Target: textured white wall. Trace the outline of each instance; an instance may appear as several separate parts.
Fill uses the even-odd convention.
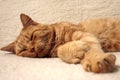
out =
[[[19,15],[21,13],[25,13],[31,16],[35,20],[42,23],[52,23],[60,21],[67,21],[75,23],[81,22],[79,21],[84,20],[91,18],[100,17],[120,17],[120,0],[0,0],[0,47],[6,44],[15,39],[17,35],[18,35],[20,30],[22,26],[20,22]]]

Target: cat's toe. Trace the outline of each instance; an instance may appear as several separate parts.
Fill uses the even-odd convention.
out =
[[[105,54],[105,57],[103,58],[104,66],[108,67],[107,68],[106,72],[107,71],[108,72],[109,70],[109,72],[113,71],[114,65],[115,67],[115,62],[116,58],[115,55],[111,54]]]
[[[82,63],[84,70],[89,72],[93,71],[91,69],[91,64],[88,60],[84,60]]]

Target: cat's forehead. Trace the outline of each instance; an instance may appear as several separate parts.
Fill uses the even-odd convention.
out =
[[[27,27],[22,29],[21,33],[24,34],[31,34],[35,32],[41,31],[48,30],[48,26],[46,25],[36,24],[38,25],[31,25]]]

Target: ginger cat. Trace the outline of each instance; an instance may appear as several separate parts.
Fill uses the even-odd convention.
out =
[[[81,63],[86,71],[97,72],[95,73],[104,72],[108,72],[113,70],[114,69],[116,57],[112,54],[106,53],[105,54],[99,42],[99,40],[102,38],[97,39],[93,34],[87,32],[87,28],[86,30],[84,23],[77,25],[66,22],[62,22],[53,24],[46,25],[38,23],[34,21],[28,16],[24,14],[21,14],[20,16],[22,24],[23,24],[23,29],[22,29],[20,34],[16,39],[15,41],[14,41],[10,44],[0,49],[2,50],[12,52],[19,56],[28,57],[58,57],[64,61],[70,63]]]

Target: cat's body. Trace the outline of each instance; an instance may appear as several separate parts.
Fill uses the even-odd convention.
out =
[[[120,51],[120,18],[100,18],[98,19],[93,19],[81,22],[80,24],[79,22],[79,26],[83,26],[86,31],[91,33],[95,35],[97,37],[101,44],[102,48],[105,52],[114,51]]]
[[[112,71],[114,67],[115,61],[115,56],[112,54],[106,53],[108,54],[104,54],[104,52],[102,49],[98,39],[92,33],[97,33],[92,31],[92,29],[89,31],[85,28],[85,23],[81,23],[78,25],[73,24],[66,22],[62,22],[48,25],[44,25],[36,22],[32,20],[29,16],[22,14],[21,15],[21,20],[24,27],[23,28],[20,34],[15,41],[8,45],[8,46],[1,48],[2,50],[14,52],[16,54],[20,56],[29,57],[58,57],[62,59],[64,61],[70,63],[81,63],[86,71],[101,72],[105,72]],[[91,32],[90,34],[88,32]],[[98,38],[100,39],[99,36]]]

